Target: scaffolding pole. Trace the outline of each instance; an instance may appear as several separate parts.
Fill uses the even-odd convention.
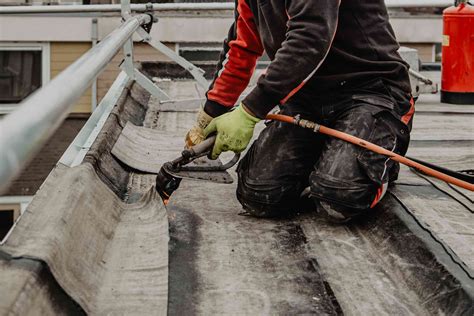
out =
[[[46,13],[107,13],[114,12],[119,13],[121,10],[121,5],[53,5],[49,6],[0,6],[0,14],[23,14]],[[132,12],[139,12],[160,11],[164,12],[169,11],[203,11],[226,10],[234,10],[235,4],[231,2],[223,3],[170,3],[154,4],[150,3],[146,4],[131,4],[130,8]],[[389,8],[428,7],[447,7],[454,4],[454,0],[385,0],[386,6]]]
[[[128,40],[142,24],[150,23],[150,16],[146,14],[141,14],[128,19],[118,28],[111,33],[98,44],[91,49],[49,83],[23,102],[18,109],[0,120],[0,194],[4,191],[12,180],[42,147],[49,138],[57,129],[67,116],[73,105],[86,90]]]

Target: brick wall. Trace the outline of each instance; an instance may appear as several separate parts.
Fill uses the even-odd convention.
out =
[[[85,123],[88,118],[68,118],[57,131],[49,140],[46,145],[42,148],[40,152],[24,170],[19,177],[13,182],[5,195],[7,196],[28,195],[34,195],[69,145]]]

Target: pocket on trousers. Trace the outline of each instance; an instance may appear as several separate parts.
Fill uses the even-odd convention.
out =
[[[271,205],[282,203],[283,200],[298,196],[298,190],[302,190],[301,184],[297,182],[274,179],[253,179],[249,174],[249,164],[250,156],[246,156],[240,163],[237,169],[238,177],[238,186],[237,191],[243,199],[262,204]]]
[[[269,183],[270,182],[263,183],[256,181],[252,181],[244,177],[239,177],[239,183],[237,191],[244,200],[250,201],[256,203],[268,205],[281,205],[291,201],[299,196],[299,185],[294,183],[275,183],[277,182]]]
[[[334,179],[327,175],[323,175],[315,172],[310,176],[311,192],[311,196],[318,199],[338,204],[347,207],[359,209],[366,209],[370,204],[371,198],[372,200],[375,191],[372,185],[365,183],[350,182],[339,179]]]
[[[374,126],[369,138],[367,141],[401,155],[405,154],[407,150],[410,136],[408,127],[396,118],[390,111],[383,110],[374,113]],[[390,174],[398,171],[398,163],[383,155],[375,153],[369,150],[362,150],[357,158],[358,164],[364,171],[370,180],[375,184],[379,186],[393,178]]]
[[[365,103],[379,107],[383,109],[386,109],[392,111],[395,109],[395,105],[393,101],[390,99],[386,97],[381,96],[372,94],[354,94],[351,99],[355,102],[360,102]]]

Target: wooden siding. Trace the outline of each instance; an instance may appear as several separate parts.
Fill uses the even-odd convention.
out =
[[[91,43],[83,42],[52,42],[50,47],[51,53],[50,66],[51,64],[51,77],[53,78],[62,71],[70,65],[81,56],[91,48]],[[78,101],[73,108],[72,113],[91,113],[91,89],[88,89],[81,97]]]
[[[85,42],[51,42],[51,76],[54,77],[71,64],[87,51],[91,48],[91,43]],[[120,71],[119,66],[123,58],[122,52],[119,52],[113,59],[103,72],[98,76],[98,103],[103,98]],[[169,59],[148,44],[143,43],[135,43],[134,54],[135,62],[150,61],[165,61]],[[91,100],[92,94],[90,88],[85,93],[74,106],[72,113],[91,113]],[[175,49],[175,44],[168,44],[168,47]]]

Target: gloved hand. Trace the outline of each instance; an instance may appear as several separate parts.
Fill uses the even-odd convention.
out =
[[[247,112],[244,108],[244,105],[242,104],[230,112],[213,119],[209,125],[204,130],[204,135],[207,139],[208,135],[217,131],[217,137],[211,156],[212,159],[216,159],[224,151],[232,151],[236,153],[242,152],[248,145],[252,137],[255,125],[261,120],[255,117]]]
[[[205,138],[204,133],[203,135],[204,130],[209,124],[213,119],[213,117],[209,115],[201,108],[198,113],[196,123],[188,132],[186,135],[185,140],[186,147],[189,148],[202,142]]]

